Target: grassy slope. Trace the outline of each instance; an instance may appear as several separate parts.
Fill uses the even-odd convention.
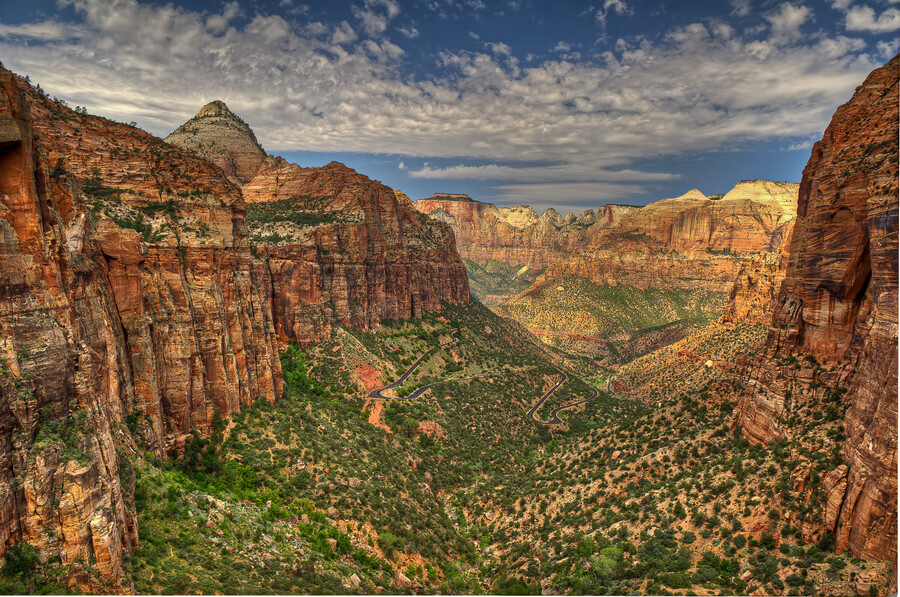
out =
[[[679,339],[691,331],[718,317],[727,299],[727,295],[701,290],[682,290],[640,289],[629,286],[599,286],[582,277],[565,274],[493,308],[498,314],[514,319],[552,345],[576,353],[604,359],[607,365],[629,361],[666,343]]]
[[[852,591],[851,582],[864,570],[876,571],[876,585],[887,583],[887,563],[865,563],[829,553],[830,536],[802,542],[803,521],[823,516],[821,477],[840,463],[842,396],[806,406],[791,419],[794,440],[751,448],[727,427],[738,389],[723,368],[675,367],[652,404],[604,395],[578,409],[561,413],[568,426],[548,428],[526,420],[523,413],[559,378],[542,346],[513,323],[502,320],[477,303],[406,324],[385,326],[374,335],[341,330],[306,354],[291,348],[284,357],[286,395],[273,405],[258,404],[233,420],[208,445],[193,441],[182,459],[166,465],[137,461],[141,546],[130,559],[138,592],[311,593],[408,592],[411,584],[426,592],[556,592],[733,594],[755,590],[795,592]],[[410,387],[435,380],[485,374],[490,379],[441,383],[418,400],[389,402],[380,417],[391,432],[367,422],[373,411],[366,390],[392,380],[424,351],[450,339],[446,332],[459,324],[461,342],[437,349],[413,377]],[[685,345],[715,357],[746,349],[748,330],[733,326],[687,337]],[[589,387],[574,375],[538,414],[545,418],[553,407],[588,395]],[[812,473],[807,487],[796,487],[791,474],[806,466]]]
[[[510,265],[504,262],[491,259],[481,262],[477,262],[467,259],[463,259],[467,272],[471,290],[474,296],[484,304],[488,306],[493,306],[499,304],[507,298],[525,290],[532,285],[542,270],[534,270],[526,267]]]

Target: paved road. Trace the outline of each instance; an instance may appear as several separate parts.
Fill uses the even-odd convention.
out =
[[[559,412],[581,405],[597,397],[598,391],[592,388],[592,395],[588,398],[558,407],[552,410],[548,421],[542,421],[536,418],[536,413],[547,399],[567,380],[567,375],[562,371],[557,370],[561,376],[555,385],[546,393],[541,398],[525,415],[537,423],[545,425],[558,425],[564,422],[557,416]]]
[[[409,400],[417,398],[442,381],[464,381],[476,379],[487,379],[489,376],[479,376],[438,381],[419,387],[404,398],[394,398],[383,395],[383,391],[396,388],[402,385],[405,381],[431,353],[440,348],[460,341],[455,335],[460,331],[458,327],[450,331],[451,340],[427,351],[414,363],[395,381],[385,386],[372,390],[369,394],[369,398],[388,400]],[[541,421],[536,418],[535,414],[549,397],[568,379],[565,372],[558,370],[561,376],[555,385],[547,392],[541,398],[525,415],[537,423],[544,425],[558,425],[564,422],[557,416],[559,412],[581,405],[597,397],[598,393],[597,389],[592,389],[592,395],[588,398],[558,407],[551,411],[549,421]]]
[[[458,342],[460,340],[454,336],[459,330],[459,328],[455,328],[450,331],[451,340],[429,350],[419,357],[419,359],[408,368],[400,378],[390,384],[371,391],[368,398],[389,400],[393,398],[382,395],[383,390],[394,389],[402,385],[409,376],[416,370],[426,357],[436,350],[445,346]],[[416,398],[436,384],[431,384],[418,388],[405,398],[410,399]]]

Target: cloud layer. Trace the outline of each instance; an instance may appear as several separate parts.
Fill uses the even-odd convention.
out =
[[[350,151],[460,160],[460,166],[435,169],[426,167],[410,174],[422,178],[466,178],[517,181],[498,188],[508,195],[526,199],[549,184],[568,184],[571,192],[621,192],[622,182],[662,180],[674,174],[637,172],[628,166],[644,158],[735,146],[740,143],[783,138],[786,146],[821,133],[832,112],[884,57],[866,54],[866,42],[849,34],[860,29],[879,31],[897,24],[896,8],[877,13],[865,6],[845,6],[847,36],[815,33],[813,11],[802,4],[784,3],[763,16],[755,29],[740,32],[727,23],[711,19],[674,29],[662,38],[618,40],[613,49],[584,58],[580,54],[559,56],[560,44],[545,62],[520,61],[510,44],[485,40],[482,52],[444,50],[430,78],[411,77],[403,44],[420,34],[414,26],[400,21],[401,5],[393,0],[364,0],[353,12],[354,19],[334,24],[288,20],[276,15],[241,16],[239,5],[233,2],[216,14],[126,0],[65,0],[81,18],[76,24],[53,20],[0,28],[0,49],[6,66],[29,75],[54,94],[108,117],[137,122],[156,134],[166,135],[212,99],[221,99],[251,124],[267,150]],[[624,15],[631,11],[622,0],[608,0],[594,16]],[[734,2],[736,15],[744,10],[744,3]]]

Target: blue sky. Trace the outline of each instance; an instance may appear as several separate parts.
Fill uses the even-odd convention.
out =
[[[336,159],[417,199],[439,192],[465,192],[481,200],[577,212],[607,203],[641,204],[698,188],[708,194],[725,192],[744,178],[798,181],[812,142],[819,139],[836,107],[846,101],[869,72],[896,54],[900,12],[897,0],[760,1],[516,0],[361,0],[345,1],[259,0],[252,2],[159,2],[128,0],[38,0],[3,4],[0,14],[0,59],[6,67],[39,83],[47,92],[94,113],[138,125],[163,137],[211,100],[222,99],[253,128],[266,150],[304,165],[320,165]]]

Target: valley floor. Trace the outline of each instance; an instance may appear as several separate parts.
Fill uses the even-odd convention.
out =
[[[814,532],[824,515],[822,476],[840,464],[841,395],[797,412],[795,440],[751,447],[729,424],[738,389],[728,368],[704,365],[713,352],[724,362],[760,338],[758,330],[740,326],[710,325],[669,347],[642,357],[613,375],[612,385],[632,395],[609,394],[604,375],[582,376],[597,367],[540,344],[517,326],[474,303],[412,322],[386,325],[372,335],[338,328],[328,340],[306,351],[291,347],[281,356],[286,390],[274,404],[260,402],[228,421],[218,421],[212,438],[189,440],[183,455],[166,463],[139,456],[128,459],[136,473],[140,544],[130,557],[130,573],[138,593],[416,593],[581,594],[884,594],[890,579],[890,562],[866,562],[833,552],[833,537]],[[701,367],[669,366],[692,350]],[[527,414],[547,423],[557,413],[561,425],[540,425]],[[400,399],[431,383],[430,389],[411,399]],[[655,371],[668,366],[666,378]]]

